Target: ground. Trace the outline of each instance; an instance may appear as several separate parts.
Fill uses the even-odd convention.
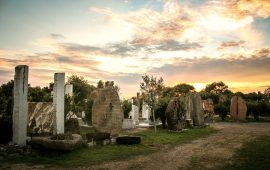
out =
[[[160,151],[149,154],[132,157],[127,160],[117,161],[112,161],[89,167],[83,167],[71,168],[74,169],[156,169],[224,169],[224,165],[229,165],[235,163],[235,154],[243,145],[249,141],[256,139],[261,136],[270,135],[270,123],[244,123],[222,122],[210,124],[210,126],[218,130],[218,132],[208,136],[194,140],[185,144],[182,144],[171,147],[161,147]],[[11,169],[24,168],[41,168],[44,166],[35,166],[29,167],[22,165],[14,165]]]
[[[222,167],[224,163],[233,162],[232,158],[237,149],[241,148],[244,143],[253,140],[257,137],[265,135],[270,135],[270,123],[230,123],[226,122],[224,123],[220,122],[211,124],[211,126],[219,130],[219,132],[205,138],[195,140],[190,143],[177,146],[168,150],[164,147],[161,151],[145,156],[139,156],[131,159],[127,161],[121,161],[111,162],[91,167],[91,168],[96,169],[171,169],[193,169],[195,165],[202,169],[218,169]]]

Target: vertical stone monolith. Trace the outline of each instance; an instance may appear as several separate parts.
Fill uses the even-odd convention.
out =
[[[14,85],[13,92],[14,105],[13,106],[13,143],[21,146],[25,146],[26,144],[27,130],[27,125],[28,105],[27,99],[28,89],[28,66],[24,65],[20,65],[15,67]]]
[[[60,134],[64,133],[64,108],[65,90],[65,73],[55,73],[54,75],[54,79],[53,96],[53,104],[55,109],[55,113],[54,118],[55,116],[54,125],[54,134]]]

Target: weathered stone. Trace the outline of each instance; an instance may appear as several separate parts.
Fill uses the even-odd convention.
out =
[[[23,146],[26,145],[27,127],[27,123],[28,105],[27,101],[28,89],[28,66],[24,65],[20,65],[15,68],[14,84],[13,95],[14,100],[13,113],[13,143]]]
[[[123,122],[122,128],[125,129],[132,129],[136,127],[132,119],[124,119]]]
[[[167,123],[170,130],[174,130],[174,131],[183,129],[185,127],[186,115],[185,107],[184,102],[179,99],[181,98],[173,97],[175,98],[171,99],[166,109],[166,112],[165,112],[167,119]]]
[[[136,125],[137,124],[139,124],[139,107],[133,104],[132,105],[132,109],[129,114],[129,117],[134,121],[132,122]]]
[[[206,100],[202,100],[204,113],[204,121],[207,122],[211,122],[213,121],[213,117],[215,113],[214,112],[214,106],[213,101],[212,99],[208,99]]]
[[[231,98],[230,113],[230,114],[233,120],[237,120],[244,121],[246,120],[246,116],[247,108],[245,101],[239,96],[234,96]]]
[[[143,102],[142,109],[142,118],[147,119],[145,120],[149,120],[149,119],[151,115],[151,111],[148,105],[144,103]]]
[[[65,87],[65,94],[70,96],[71,98],[73,95],[73,84],[66,84]]]
[[[82,146],[83,142],[82,138],[80,135],[76,134],[72,134],[72,139],[68,139],[58,140],[51,139],[51,137],[33,137],[31,141],[32,146],[37,148],[41,148],[54,150],[58,150],[71,151]]]
[[[94,101],[92,109],[92,124],[97,131],[100,132],[109,133],[113,135],[117,135],[121,130],[122,128],[122,124],[124,116],[118,94],[116,90],[112,87],[110,86],[105,88],[96,90],[92,94],[93,99],[94,97]]]
[[[204,114],[202,104],[201,96],[197,93],[189,93],[191,94],[187,95],[186,101],[187,115],[190,115],[194,126],[200,126],[204,125]]]
[[[77,118],[71,118],[65,121],[65,133],[78,134],[80,134],[80,130],[79,123]]]
[[[54,75],[54,79],[53,96],[53,104],[55,108],[54,129],[54,134],[60,134],[64,133],[64,102],[65,96],[64,98],[65,92],[64,94],[65,77],[65,73],[55,73]]]
[[[49,102],[29,102],[28,105],[28,133],[42,133],[46,132],[51,133],[53,132],[53,126],[55,109],[54,108],[53,103]],[[33,124],[34,120],[35,122],[35,127]]]

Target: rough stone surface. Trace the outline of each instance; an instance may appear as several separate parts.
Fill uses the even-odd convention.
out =
[[[96,90],[92,94],[93,99],[94,97],[94,101],[92,109],[92,124],[93,126],[98,132],[109,133],[112,135],[116,135],[121,131],[122,127],[123,119],[124,117],[119,98],[117,91],[110,86],[105,88]]]
[[[28,66],[24,65],[20,65],[15,68],[14,84],[13,95],[14,100],[13,111],[13,143],[23,146],[26,145],[27,125],[28,104],[27,102],[28,88]]]
[[[39,148],[49,149],[54,150],[58,150],[71,151],[82,146],[83,142],[83,141],[81,136],[77,134],[72,134],[72,139],[56,140],[52,140],[51,137],[33,137],[31,141],[32,146]]]
[[[186,106],[187,112],[186,110],[186,115],[190,116],[190,117],[192,120],[194,126],[200,126],[204,125],[204,113],[202,103],[201,96],[197,93],[191,93],[186,96]]]
[[[211,122],[213,121],[213,117],[215,113],[214,112],[214,104],[212,99],[209,99],[201,101],[203,102],[204,117],[204,121],[207,122]]]
[[[171,99],[166,109],[165,115],[166,113],[168,127],[170,130],[174,130],[174,131],[183,129],[185,127],[186,115],[185,107],[184,102],[179,99],[181,98],[173,97],[175,98]]]
[[[55,112],[54,108],[53,103],[49,102],[29,102],[28,105],[28,133],[42,133],[47,132],[52,133],[53,131],[54,114]]]
[[[239,96],[234,96],[231,98],[230,113],[230,114],[233,120],[237,120],[244,121],[246,120],[246,116],[247,108],[245,101]]]
[[[65,92],[64,94],[65,77],[65,73],[55,73],[54,75],[54,79],[53,96],[53,104],[55,108],[54,131],[55,134],[60,134],[64,133],[64,99]]]

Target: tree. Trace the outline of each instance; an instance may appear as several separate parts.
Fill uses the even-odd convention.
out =
[[[190,92],[195,90],[194,86],[184,83],[180,84],[179,84],[173,87],[174,92],[176,95],[179,94],[186,94]]]
[[[51,89],[48,87],[46,87],[42,88],[38,86],[34,87],[31,87],[29,84],[28,97],[28,101],[31,102],[52,102],[53,99],[51,93],[53,89]]]
[[[97,88],[104,88],[104,82],[101,80],[99,80],[97,84]]]
[[[129,113],[132,109],[132,104],[129,100],[125,100],[125,98],[122,103],[122,107],[124,115],[124,118],[128,118],[129,114]]]
[[[146,103],[147,103],[150,108],[153,118],[155,132],[156,134],[156,128],[155,115],[154,113],[155,107],[157,103],[159,97],[161,96],[163,87],[164,87],[163,82],[163,80],[161,76],[158,80],[156,77],[147,75],[145,74],[142,78],[143,82],[140,83],[140,88],[143,94],[143,98],[145,102]]]
[[[230,90],[229,92],[228,87],[224,82],[220,81],[221,82],[214,82],[210,84],[206,85],[205,92],[209,92],[217,94],[221,94],[230,93]]]
[[[97,88],[94,86],[87,83],[89,82],[82,77],[81,77],[74,75],[72,75],[72,76],[68,78],[67,84],[73,84],[73,100],[74,104],[73,109],[76,110],[76,113],[80,112],[85,111],[86,116],[87,118],[90,114],[92,106],[90,100],[92,100],[90,97],[91,93]],[[91,108],[87,108],[90,106],[91,106]]]
[[[166,127],[166,114],[165,114],[168,104],[170,100],[170,98],[168,97],[163,97],[161,98],[160,98],[155,109],[155,114],[156,118],[160,118],[162,122],[162,126],[164,130]]]
[[[267,99],[270,99],[270,88],[269,86],[266,90],[265,88],[264,94]]]

